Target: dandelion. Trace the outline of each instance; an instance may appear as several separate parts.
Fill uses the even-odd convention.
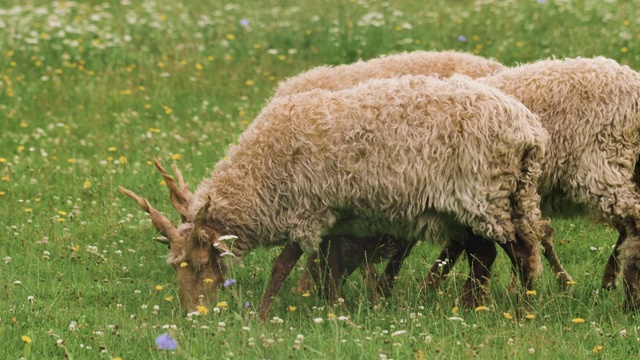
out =
[[[26,213],[32,213],[33,211],[33,209],[31,208],[25,208],[22,210]]]
[[[225,301],[221,301],[216,304],[216,307],[221,308],[227,307],[228,305],[229,304]]]
[[[304,297],[308,297],[310,296],[310,292],[308,291],[305,292],[301,295]]]
[[[174,298],[172,296],[168,296],[163,299],[168,302],[172,302]]]
[[[155,290],[160,291],[164,289],[165,288],[161,285],[156,285],[155,288]]]
[[[75,164],[77,160],[74,158],[70,158],[66,160],[68,161],[67,162],[71,164]]]
[[[528,295],[534,296],[538,294],[537,293],[536,290],[527,290],[526,293]]]
[[[171,336],[166,333],[164,333],[156,338],[155,343],[159,350],[175,350],[177,347],[177,342]]]
[[[0,196],[3,196],[7,193],[5,191],[0,191]]]
[[[508,312],[504,312],[506,313],[503,313],[503,316],[508,320],[509,320],[513,319],[512,315]]]
[[[25,335],[22,335],[21,337],[22,341],[28,344],[29,344],[33,341],[32,340],[29,336]]]
[[[86,189],[90,188],[91,186],[91,182],[88,180],[86,180],[83,184],[83,188]]]
[[[535,319],[536,315],[534,314],[526,314],[525,317],[526,319],[531,320]]]
[[[570,280],[571,281],[567,281],[568,286],[569,285],[572,285],[576,284],[576,281]]]
[[[170,157],[174,160],[179,160],[181,157],[181,155],[176,153],[177,154],[174,154]]]
[[[227,40],[231,41],[235,39],[235,36],[232,34],[227,34],[226,37]]]
[[[456,306],[454,306],[451,311],[453,315],[454,314],[457,314],[458,310],[458,307]]]
[[[581,318],[576,318],[572,319],[572,322],[577,324],[584,323],[585,321],[585,319]]]
[[[203,279],[203,282],[209,284],[213,283],[214,281],[214,280],[210,278],[207,278]]]
[[[475,308],[475,312],[478,312],[485,311],[489,308],[487,306],[481,305],[483,306],[479,306]]]
[[[0,163],[4,163],[8,161],[6,160],[8,159],[0,157]]]
[[[111,146],[113,147],[108,147],[107,151],[108,150],[110,152],[115,152],[117,150],[116,147]]]
[[[223,285],[225,288],[230,286],[236,283],[236,280],[234,279],[229,279],[225,281]]]
[[[288,311],[291,312],[295,312],[297,309],[297,307],[293,306],[288,306]]]
[[[245,83],[246,86],[252,86],[254,85],[254,81],[249,79],[250,80],[246,80]]]
[[[165,112],[165,114],[169,115],[172,114],[173,110],[169,106],[165,105],[162,106]]]
[[[197,312],[203,315],[207,315],[209,312],[209,311],[208,307],[201,305],[200,305],[196,307]]]
[[[599,345],[595,345],[592,351],[592,352],[597,355],[603,348],[603,346]]]
[[[184,262],[182,262],[178,265],[182,268],[187,267],[188,265],[188,263],[183,261]]]

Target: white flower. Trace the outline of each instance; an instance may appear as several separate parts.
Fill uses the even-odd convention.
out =
[[[322,318],[315,318],[312,320],[316,323],[318,323],[318,324],[323,322],[325,320]]]
[[[404,330],[398,330],[391,334],[392,337],[404,334],[408,331]]]

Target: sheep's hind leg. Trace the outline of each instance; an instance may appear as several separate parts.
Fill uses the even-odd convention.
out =
[[[376,290],[374,296],[374,303],[377,298],[385,298],[391,296],[391,292],[395,282],[395,279],[399,272],[404,260],[410,253],[412,249],[415,245],[417,241],[406,242],[402,241],[403,246],[399,248],[397,252],[392,256],[387,265],[384,272],[378,281],[376,286]],[[401,243],[398,240],[398,245]]]
[[[275,261],[272,271],[272,275],[258,308],[258,316],[261,321],[265,321],[269,316],[270,310],[272,306],[274,297],[278,294],[285,280],[293,268],[295,264],[301,256],[303,252],[299,244],[294,242],[289,242]]]
[[[467,253],[467,258],[469,263],[470,273],[469,277],[463,287],[461,303],[462,307],[476,307],[483,304],[488,300],[489,288],[489,283],[491,275],[491,267],[496,259],[497,254],[494,242],[477,235],[469,230],[469,237],[464,244],[464,248]]]
[[[640,286],[640,234],[635,234],[635,236],[629,237],[620,245],[620,261],[623,266],[623,270],[624,288],[626,296],[626,300],[624,306],[625,310],[630,311],[636,311],[640,310],[640,296],[638,289]]]
[[[451,271],[454,265],[465,249],[463,243],[459,241],[450,241],[442,251],[434,264],[429,271],[424,282],[424,288],[428,290],[433,290],[437,288],[448,275]]]
[[[616,287],[617,278],[621,271],[620,264],[618,258],[620,255],[620,247],[624,242],[626,238],[626,229],[622,226],[616,226],[619,232],[619,236],[614,248],[606,264],[605,269],[602,280],[602,288],[607,289],[615,289]]]
[[[571,287],[571,285],[575,283],[572,278],[563,267],[555,251],[553,243],[553,239],[555,236],[555,230],[549,225],[545,225],[545,232],[541,243],[543,247],[543,253],[556,277],[563,291],[568,291]]]

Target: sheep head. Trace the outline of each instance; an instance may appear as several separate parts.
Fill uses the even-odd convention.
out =
[[[226,267],[221,258],[221,254],[230,254],[229,248],[220,240],[220,234],[214,229],[207,226],[207,214],[210,207],[209,201],[194,215],[190,215],[188,211],[189,205],[193,197],[176,166],[172,166],[178,182],[172,176],[168,175],[160,163],[155,159],[156,167],[163,177],[170,191],[170,198],[173,205],[180,214],[181,222],[177,227],[163,214],[151,206],[148,200],[120,186],[118,188],[122,193],[135,200],[141,208],[151,216],[152,223],[161,236],[154,239],[169,246],[169,252],[167,256],[167,262],[172,265],[177,274],[178,292],[182,307],[190,311],[196,310],[199,305],[207,306],[215,301],[216,293],[223,282]]]

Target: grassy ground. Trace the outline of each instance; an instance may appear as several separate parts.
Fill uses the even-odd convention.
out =
[[[455,301],[467,270],[462,262],[440,292],[419,293],[416,286],[440,247],[421,243],[403,270],[392,299],[372,309],[367,300],[371,293],[353,276],[347,284],[348,307],[330,310],[321,300],[286,291],[294,286],[300,269],[296,269],[274,307],[273,321],[264,324],[249,318],[265,286],[276,249],[255,251],[229,274],[238,281],[221,292],[218,305],[205,315],[187,317],[179,308],[174,272],[165,262],[166,249],[151,240],[156,235],[146,215],[115,189],[120,184],[148,197],[155,206],[176,219],[165,188],[150,162],[154,156],[167,163],[177,162],[190,184],[197,184],[224,154],[224,150],[253,119],[280,80],[317,65],[345,63],[392,52],[420,49],[455,49],[493,57],[509,65],[554,56],[606,56],[640,69],[640,1],[378,1],[241,0],[226,4],[220,1],[114,0],[80,2],[5,0],[0,5],[0,230],[0,357],[36,359],[249,358],[361,358],[365,359],[500,358],[633,358],[640,352],[638,318],[622,312],[622,291],[599,291],[600,275],[617,234],[589,220],[554,219],[559,241],[558,254],[578,283],[570,293],[558,293],[552,274],[545,273],[536,284],[535,318],[515,320],[513,298],[504,294],[510,270],[503,254],[496,265],[491,302],[477,311],[455,309]],[[166,332],[178,341],[177,351],[157,350],[154,340]]]

